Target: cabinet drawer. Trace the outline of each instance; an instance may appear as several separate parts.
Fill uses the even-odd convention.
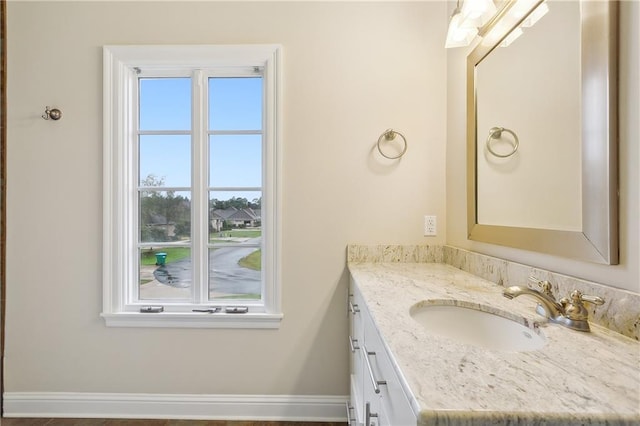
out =
[[[380,426],[413,426],[417,424],[417,419],[406,396],[381,338],[372,320],[363,315],[365,343],[362,347],[362,355],[367,358],[369,365],[365,365],[365,379],[365,387],[370,386],[380,399],[379,415],[378,419]],[[367,371],[370,365],[372,371]]]
[[[347,300],[347,314],[349,318],[349,337],[348,346],[350,362],[350,403],[351,409],[349,426],[360,426],[364,425],[364,378],[363,361],[361,353],[361,346],[363,342],[364,335],[361,310],[362,300],[360,293],[357,289],[351,288]]]

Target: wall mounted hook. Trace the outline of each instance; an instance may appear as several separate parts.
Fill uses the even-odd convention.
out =
[[[51,110],[49,106],[47,106],[46,105],[44,114],[42,116],[43,119],[48,120],[52,120],[56,121],[61,119],[62,117],[62,111],[56,108],[51,108]]]

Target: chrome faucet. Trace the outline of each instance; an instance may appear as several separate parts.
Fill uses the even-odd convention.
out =
[[[506,288],[503,292],[504,297],[511,299],[523,295],[528,295],[534,297],[539,303],[536,311],[547,318],[551,322],[560,324],[571,329],[586,332],[590,331],[588,320],[588,311],[584,306],[583,302],[589,302],[597,305],[601,305],[605,302],[602,298],[595,296],[587,296],[576,290],[571,293],[570,298],[564,298],[559,301],[556,301],[551,291],[551,284],[547,281],[539,281],[531,277],[530,279],[537,281],[542,290],[540,291],[524,286],[513,286]]]

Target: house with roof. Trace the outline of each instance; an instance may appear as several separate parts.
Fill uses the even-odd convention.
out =
[[[240,209],[234,207],[230,207],[226,209],[216,209],[212,211],[210,217],[211,227],[214,232],[218,232],[225,229],[225,221],[226,223],[226,229],[231,228],[244,228],[260,226],[261,220],[261,209],[244,208]]]

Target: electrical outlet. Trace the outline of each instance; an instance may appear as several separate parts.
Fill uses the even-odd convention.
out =
[[[436,216],[434,215],[425,215],[424,218],[424,236],[436,236],[437,234],[437,227]]]

